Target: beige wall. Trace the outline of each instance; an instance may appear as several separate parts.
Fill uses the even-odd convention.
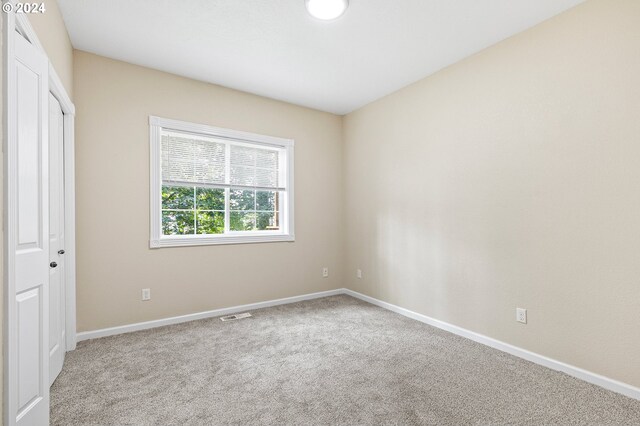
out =
[[[346,285],[369,295],[509,343],[640,387],[640,280],[640,53],[640,2],[633,0],[593,0],[346,116],[344,121],[345,159],[344,190],[347,214]],[[529,322],[526,326],[515,322],[515,306],[528,308]],[[357,267],[363,268],[364,279],[354,278]]]
[[[76,109],[77,249],[77,286],[78,332],[338,288],[342,285],[341,182],[341,117],[272,100],[77,51],[74,62],[74,88]],[[281,137],[295,139],[295,242],[149,249],[149,114],[158,116]],[[142,302],[140,290],[151,287],[152,301]],[[330,278],[321,278],[322,266],[330,267]]]
[[[33,14],[29,15],[29,20],[46,52],[51,62],[71,99],[73,99],[73,49],[61,14],[56,0],[44,0],[46,12],[42,14]]]

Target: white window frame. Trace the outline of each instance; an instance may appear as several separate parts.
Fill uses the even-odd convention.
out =
[[[153,116],[149,116],[150,136],[150,248],[229,244],[294,241],[294,140],[245,132]],[[281,231],[242,231],[216,235],[162,235],[162,203],[161,140],[163,131],[171,131],[186,132],[200,135],[265,146],[284,148],[286,168],[285,173],[285,195],[282,200],[283,204],[280,213]]]

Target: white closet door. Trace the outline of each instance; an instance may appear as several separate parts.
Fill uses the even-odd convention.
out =
[[[47,425],[49,420],[49,268],[49,264],[48,127],[48,61],[46,57],[22,37],[16,33],[13,46],[15,58],[10,65],[8,86],[9,106],[8,111],[7,172],[7,263],[8,267],[7,326],[9,349],[7,353],[8,394],[7,418],[10,425]]]
[[[59,103],[53,95],[49,94],[49,206],[50,210],[49,219],[49,256],[50,261],[49,294],[49,385],[53,383],[62,370],[66,350],[65,321],[65,302],[64,221],[64,167],[63,142],[64,138],[63,125],[63,114]]]

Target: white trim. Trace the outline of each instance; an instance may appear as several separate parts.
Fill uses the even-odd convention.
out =
[[[482,344],[551,369],[565,373],[571,376],[640,401],[640,388],[582,369],[492,338],[397,306],[346,288],[338,289],[267,301],[214,310],[157,320],[78,333],[77,340],[81,341],[149,329],[158,327],[225,315],[251,310],[315,299],[342,294],[348,295],[374,305]]]
[[[160,230],[162,225],[161,210],[161,194],[157,186],[161,184],[161,155],[160,151],[161,143],[161,127],[152,124],[150,116],[149,138],[150,154],[150,204],[149,208],[150,212],[150,248],[160,247]]]
[[[562,372],[579,379],[640,401],[640,388],[588,371],[489,337],[400,307],[348,289],[337,289],[328,291],[225,308],[180,316],[78,333],[75,335],[74,348],[75,342],[149,329],[158,327],[231,314],[243,311],[293,303],[336,295],[345,294],[407,317],[449,332],[551,369]]]
[[[161,127],[165,129],[202,134],[234,140],[242,141],[268,145],[286,147],[291,146],[295,143],[292,139],[270,136],[247,132],[201,124],[182,121],[154,116],[149,116],[149,125]]]
[[[252,310],[260,309],[275,306],[337,295],[345,293],[344,288],[302,295],[272,300],[207,311],[162,319],[114,327],[79,333],[77,335],[77,340],[80,341],[127,333],[159,327],[208,318],[222,316]]]
[[[54,95],[60,104],[63,112],[66,115],[75,115],[75,107],[54,68],[50,62],[49,65],[49,86],[50,92]]]
[[[249,235],[221,235],[217,236],[195,235],[186,237],[182,236],[166,236],[156,240],[150,239],[150,248],[173,247],[212,245],[241,244],[250,243],[289,242],[295,241],[294,235],[284,234],[268,234],[272,231],[265,231],[265,233],[252,233]]]
[[[295,240],[294,197],[295,192],[294,177],[294,144],[292,143],[287,148],[287,157],[286,159],[288,163],[286,171],[287,197],[283,200],[283,208],[280,208],[281,220],[281,225],[284,229],[284,233],[291,237],[291,241]]]
[[[65,255],[65,318],[66,352],[76,349],[76,245],[75,236],[76,232],[75,207],[75,107],[50,61],[49,66],[49,92],[59,101],[63,114],[64,189],[65,197]]]
[[[290,242],[295,241],[294,225],[294,140],[269,136],[164,118],[149,115],[150,173],[150,232],[149,247],[153,248],[256,243],[281,242]],[[285,152],[286,166],[284,170],[285,188],[264,188],[285,192],[280,210],[280,231],[228,232],[218,235],[184,235],[166,236],[162,235],[162,214],[160,190],[162,186],[161,157],[161,138],[163,131],[189,132],[197,136],[203,135],[219,139],[226,144],[227,150],[226,160],[228,168],[229,156],[228,152],[230,143],[245,142],[252,144],[257,144],[267,147],[274,147]],[[228,203],[228,191],[225,189],[225,229],[228,229],[229,222]],[[228,184],[214,186],[225,188],[234,187]]]
[[[591,372],[518,347],[509,344],[475,332],[409,310],[348,289],[343,289],[345,294],[410,318],[482,344],[554,370],[562,372],[574,377],[640,401],[640,388]]]
[[[64,160],[65,222],[65,291],[65,315],[66,350],[70,351],[76,349],[76,238],[75,191],[75,133],[74,129],[75,117],[73,112],[65,113],[63,105],[63,139]]]
[[[2,425],[15,425],[16,421],[12,407],[15,407],[18,396],[16,376],[11,344],[16,341],[16,332],[10,326],[10,319],[16,316],[14,304],[9,302],[10,295],[15,293],[15,251],[8,249],[14,245],[16,231],[14,226],[10,226],[15,222],[14,207],[9,208],[9,200],[16,200],[15,189],[9,183],[8,177],[16,174],[16,168],[12,161],[8,161],[9,147],[9,139],[14,137],[14,131],[9,124],[15,122],[16,109],[8,107],[16,104],[16,88],[8,83],[14,80],[14,66],[15,56],[14,49],[15,33],[17,29],[16,15],[12,13],[7,14],[3,13],[2,43],[3,55],[2,65],[3,89],[3,142],[3,230],[3,327],[3,414]]]

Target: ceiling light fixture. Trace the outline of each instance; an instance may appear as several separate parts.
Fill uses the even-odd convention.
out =
[[[346,10],[349,4],[348,0],[305,0],[305,4],[308,11],[315,18],[323,20],[332,20],[341,16]]]

